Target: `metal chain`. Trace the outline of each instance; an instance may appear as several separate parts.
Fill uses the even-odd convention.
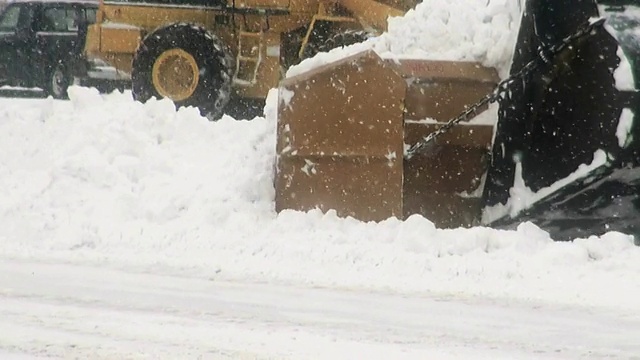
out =
[[[540,47],[536,57],[521,68],[518,72],[503,80],[488,94],[479,101],[465,109],[462,113],[451,119],[437,130],[426,136],[408,148],[405,152],[405,158],[410,159],[423,150],[433,141],[448,131],[454,126],[462,121],[466,121],[472,115],[476,114],[479,109],[484,106],[497,101],[503,94],[507,92],[516,81],[521,81],[538,69],[543,64],[550,65],[555,56],[571,46],[577,40],[586,36],[591,35],[596,28],[603,26],[605,19],[601,18],[582,27],[572,34],[566,37],[559,43],[545,49]]]

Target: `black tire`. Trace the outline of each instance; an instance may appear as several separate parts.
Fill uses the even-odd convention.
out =
[[[47,72],[44,89],[47,95],[57,99],[64,99],[68,98],[68,87],[73,83],[73,78],[64,63],[58,62],[52,65]]]
[[[336,48],[340,48],[362,42],[370,38],[371,34],[362,30],[345,30],[329,37],[326,41],[310,43],[306,46],[303,57],[304,59],[312,57],[321,52],[327,52]]]
[[[199,70],[196,87],[191,96],[184,99],[174,101],[177,107],[184,106],[191,106],[198,107],[202,115],[216,120],[222,113],[230,98],[232,76],[231,71],[233,64],[231,57],[224,44],[220,39],[209,33],[203,28],[183,23],[176,23],[156,30],[145,37],[139,47],[133,59],[132,82],[132,92],[135,100],[144,102],[152,97],[163,98],[153,82],[153,66],[160,55],[169,50],[176,49],[182,50],[192,56],[196,63]]]

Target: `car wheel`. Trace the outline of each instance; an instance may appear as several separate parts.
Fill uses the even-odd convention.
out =
[[[46,93],[54,98],[59,99],[65,99],[68,95],[67,91],[69,87],[72,82],[72,78],[66,68],[63,64],[58,64],[53,66],[49,72],[47,78],[47,82],[45,88]]]
[[[218,118],[229,101],[231,90],[231,70],[233,65],[230,55],[222,41],[202,28],[183,23],[178,23],[161,28],[146,36],[142,42],[133,60],[132,83],[132,91],[134,99],[144,102],[152,97],[172,99],[176,106],[191,106],[198,107],[203,115],[214,119]]]

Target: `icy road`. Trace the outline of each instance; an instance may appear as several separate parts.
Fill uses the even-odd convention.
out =
[[[363,291],[277,286],[265,284],[222,282],[212,278],[181,277],[69,264],[10,260],[5,258],[0,261],[0,346],[2,358],[11,355],[95,359],[173,358],[316,359],[386,358],[391,359],[587,359],[632,359],[640,353],[639,333],[640,315],[586,307],[556,307],[543,304],[492,301],[486,299],[368,292]]]

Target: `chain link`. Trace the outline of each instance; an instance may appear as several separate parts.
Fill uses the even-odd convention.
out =
[[[508,91],[515,82],[523,80],[537,70],[544,64],[551,64],[556,55],[569,48],[579,39],[593,34],[597,27],[603,26],[605,19],[601,18],[584,26],[565,38],[559,43],[545,49],[543,48],[538,49],[537,57],[536,57],[521,68],[518,72],[503,80],[488,94],[479,101],[468,107],[461,113],[447,122],[437,130],[426,136],[408,148],[405,152],[405,158],[410,159],[417,154],[424,150],[429,144],[448,131],[454,126],[462,121],[468,120],[471,115],[477,114],[478,110],[486,105],[496,102],[502,95]]]

